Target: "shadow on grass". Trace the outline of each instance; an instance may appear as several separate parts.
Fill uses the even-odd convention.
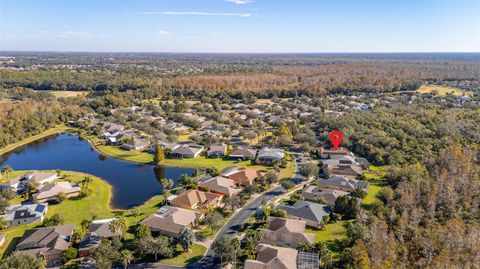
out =
[[[16,246],[20,240],[22,238],[20,237],[14,237],[11,241],[10,243],[6,248],[3,254],[2,259],[6,258],[9,255],[14,251]]]

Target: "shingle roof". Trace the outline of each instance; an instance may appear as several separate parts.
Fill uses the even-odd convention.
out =
[[[151,215],[142,221],[141,223],[149,227],[164,231],[171,232],[177,234],[179,234],[182,228],[195,222],[195,220],[201,217],[202,215],[201,213],[190,210],[169,206],[165,206],[161,208],[155,213]]]
[[[262,241],[266,243],[274,243],[281,242],[288,245],[295,246],[302,242],[307,243],[313,244],[315,240],[315,234],[305,233],[306,222],[301,220],[288,219],[282,218],[273,217],[269,217],[267,227],[264,232],[264,237]]]
[[[48,251],[51,250],[64,250],[68,248],[69,242],[70,237],[73,232],[74,227],[73,223],[68,225],[55,226],[49,227],[45,227],[27,230],[22,238],[16,247],[16,251],[20,251],[32,249],[43,249]]]
[[[34,199],[41,200],[41,199],[45,199],[53,197],[57,195],[61,192],[67,194],[79,192],[81,191],[81,188],[69,182],[64,181],[62,182],[57,182],[50,184],[48,184],[44,186],[38,190],[38,193],[34,194]]]
[[[246,260],[244,268],[247,269],[296,269],[297,265],[296,263],[298,251],[294,249],[290,248],[278,247],[266,244],[260,244],[256,246],[257,256],[256,260]]]
[[[111,229],[110,231],[110,223],[115,220],[114,217],[113,219],[97,220],[92,222],[89,226],[88,231],[97,235],[103,238],[110,238],[120,234],[123,232],[120,230],[115,233],[112,233]]]
[[[304,219],[313,221],[318,222],[322,221],[323,217],[329,215],[332,211],[331,206],[305,201],[298,201],[292,206],[284,205],[280,205],[279,208],[285,209],[289,216],[295,216]]]
[[[216,177],[212,177],[199,183],[199,187],[206,188],[210,189],[212,191],[232,196],[238,193],[243,189],[239,188],[236,188],[235,183],[234,181],[230,179],[225,177],[218,176]]]

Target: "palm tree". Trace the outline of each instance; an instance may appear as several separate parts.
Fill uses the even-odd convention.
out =
[[[163,192],[165,203],[166,205],[168,196],[170,196],[170,190],[173,186],[174,183],[173,180],[169,179],[162,178],[161,181],[161,183],[163,187]]]
[[[127,268],[127,267],[134,258],[132,252],[127,249],[125,249],[120,252],[121,259],[125,269]]]
[[[1,173],[7,176],[7,180],[8,179],[11,172],[13,172],[13,170],[11,166],[9,165],[5,165],[2,170]]]
[[[89,176],[85,176],[87,177],[84,177],[83,182],[82,180],[84,187],[88,188],[88,185],[89,187],[92,182],[93,184],[93,178]]]
[[[123,237],[123,233],[125,232],[126,224],[125,218],[124,217],[120,217],[113,220],[109,223],[109,228],[112,233],[116,236]]]

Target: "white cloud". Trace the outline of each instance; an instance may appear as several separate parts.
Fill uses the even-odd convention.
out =
[[[161,30],[157,31],[157,34],[161,36],[166,36],[171,34],[171,33],[165,30]]]
[[[229,2],[242,5],[245,4],[253,3],[253,1],[251,0],[227,0],[227,2]]]
[[[140,14],[147,15],[165,15],[186,16],[229,16],[246,17],[250,17],[254,15],[250,13],[219,13],[209,12],[189,11],[166,11],[160,12],[156,11],[153,11],[149,12],[143,12]]]

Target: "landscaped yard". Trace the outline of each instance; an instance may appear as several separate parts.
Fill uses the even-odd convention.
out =
[[[165,259],[161,260],[161,263],[164,264],[172,265],[183,266],[189,265],[194,263],[201,259],[207,248],[203,246],[198,244],[193,244],[189,252],[184,252],[181,246],[177,244],[176,254],[178,254],[175,258]]]
[[[347,221],[339,221],[335,223],[330,223],[326,225],[324,230],[316,229],[317,228],[307,227],[305,231],[305,232],[310,233],[315,233],[316,237],[314,242],[325,241],[342,240],[346,239],[346,230],[343,225]]]
[[[379,199],[375,197],[382,188],[383,187],[375,184],[370,184],[367,194],[367,195],[362,201],[362,202],[364,205],[368,205],[373,203]]]

